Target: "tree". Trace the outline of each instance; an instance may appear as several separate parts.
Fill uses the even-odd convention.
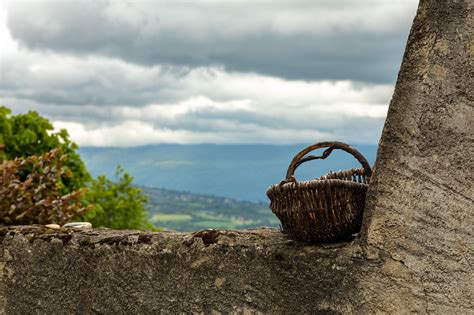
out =
[[[92,183],[86,197],[89,202],[94,205],[94,209],[84,217],[95,226],[102,226],[117,229],[130,229],[147,228],[152,229],[153,227],[147,220],[144,204],[148,202],[148,198],[142,190],[132,186],[133,177],[125,171],[119,165],[115,172],[116,182],[112,181],[104,176],[100,176],[95,180]]]
[[[67,130],[54,131],[52,124],[45,118],[33,111],[24,114],[12,115],[8,108],[0,106],[0,163],[3,159],[10,160],[21,157],[33,166],[20,169],[24,179],[31,177],[37,178],[43,169],[34,167],[36,157],[59,147],[61,165],[60,176],[48,177],[50,181],[47,186],[40,185],[42,193],[52,197],[41,203],[43,205],[59,198],[67,201],[71,197],[81,197],[80,203],[88,206],[89,211],[79,218],[90,221],[96,226],[103,226],[117,229],[154,228],[147,220],[144,205],[148,200],[146,195],[140,189],[133,187],[133,177],[119,167],[116,174],[118,182],[115,183],[104,176],[99,176],[97,180],[93,180],[77,152],[78,146],[70,140]],[[23,215],[31,219],[22,222],[47,222],[43,217],[43,212],[35,210],[37,198],[30,193],[29,187],[16,187],[11,196],[21,195],[25,196],[20,207],[32,206],[31,211],[26,211]],[[72,219],[79,217],[76,215],[69,215],[69,205],[54,202],[55,208],[60,218]],[[5,189],[0,192],[4,207],[17,207],[18,200],[13,197],[9,199],[4,197]],[[11,173],[2,183],[7,186],[16,184],[18,174],[10,167]],[[8,211],[0,212],[0,220],[7,217]],[[48,169],[48,173],[53,169],[60,170],[52,166]],[[62,217],[60,211],[67,211]],[[86,190],[88,191],[84,194],[79,193]],[[55,223],[63,223],[63,219]],[[20,192],[27,189],[28,193]]]
[[[54,128],[48,120],[34,111],[30,111],[26,114],[11,115],[11,110],[0,105],[0,144],[4,144],[3,159],[12,160],[18,157],[25,157],[43,154],[57,148],[61,148],[63,154],[67,156],[67,161],[64,167],[66,172],[71,172],[72,176],[61,179],[64,193],[70,193],[84,187],[92,179],[77,151],[78,146],[70,140],[68,133],[64,128],[58,132],[53,132]]]

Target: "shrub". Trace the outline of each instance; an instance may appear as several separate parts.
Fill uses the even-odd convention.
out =
[[[26,157],[34,155],[40,155],[50,151],[56,148],[61,148],[63,153],[69,157],[63,165],[64,169],[72,171],[72,175],[61,179],[63,182],[63,193],[70,193],[84,187],[92,179],[86,168],[77,151],[78,148],[76,144],[70,140],[68,132],[63,129],[55,133],[53,126],[47,118],[43,117],[33,110],[25,114],[12,115],[11,110],[3,106],[0,106],[0,144],[4,145],[3,152],[0,152],[0,162],[2,158],[12,160],[18,157]]]
[[[115,182],[104,176],[100,176],[92,182],[86,195],[87,201],[91,203],[93,210],[88,212],[83,219],[90,221],[94,226],[99,227],[101,226],[116,229],[154,229],[153,225],[147,221],[147,213],[144,206],[148,201],[148,198],[142,189],[137,188],[132,185],[133,177],[125,171],[118,165],[115,175]]]
[[[0,222],[7,224],[42,224],[55,223],[62,224],[72,219],[83,215],[87,209],[79,200],[84,191],[82,189],[66,194],[61,193],[64,188],[63,181],[73,176],[72,172],[65,167],[68,157],[58,148],[39,156],[20,157],[13,160],[5,160],[0,165]]]
[[[55,131],[48,119],[33,111],[23,114],[13,115],[10,109],[0,105],[0,165],[3,159],[10,160],[1,165],[0,174],[0,222],[5,224],[62,223],[71,219],[90,220],[93,225],[119,229],[134,228],[154,229],[152,225],[147,221],[145,207],[148,198],[140,189],[133,187],[132,177],[120,167],[117,174],[117,182],[113,182],[101,175],[95,181],[90,175],[77,151],[78,146],[70,140],[67,130]],[[88,194],[81,194],[88,187]],[[56,152],[55,148],[61,148]]]

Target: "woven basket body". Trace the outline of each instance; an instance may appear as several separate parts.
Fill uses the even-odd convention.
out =
[[[360,230],[368,185],[371,173],[370,167],[364,157],[352,147],[339,142],[322,142],[309,147],[300,152],[291,163],[287,173],[287,179],[279,184],[272,186],[267,190],[267,194],[271,201],[270,207],[281,221],[283,232],[288,234],[293,239],[301,241],[318,242],[328,242],[346,239]],[[342,149],[354,155],[362,164],[364,168],[334,172],[310,181],[296,181],[293,175],[296,168],[303,163],[315,159],[324,159],[335,149]],[[323,147],[329,147],[321,156],[305,156],[308,152]]]

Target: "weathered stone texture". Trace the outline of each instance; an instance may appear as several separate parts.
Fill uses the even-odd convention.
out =
[[[473,1],[421,1],[410,35],[378,151],[375,174],[369,189],[366,209],[365,240],[368,246],[381,249],[395,259],[401,261],[413,278],[409,280],[413,294],[425,300],[426,311],[472,310],[474,306],[474,273],[472,267],[474,263],[474,205],[473,173],[474,165],[474,74]]]
[[[306,312],[350,312],[356,304],[352,292],[355,285],[351,274],[362,262],[360,255],[350,243],[322,246],[305,246],[301,243],[290,241],[276,229],[260,229],[240,231],[206,231],[194,234],[174,233],[149,233],[137,231],[122,231],[98,230],[75,232],[65,230],[52,232],[38,226],[4,230],[4,258],[5,310],[7,314],[47,313],[116,314],[198,312],[229,312],[246,311],[296,314]]]

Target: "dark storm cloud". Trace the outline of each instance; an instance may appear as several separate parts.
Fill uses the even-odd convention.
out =
[[[80,105],[115,106],[119,105],[140,106],[155,102],[175,102],[190,97],[189,90],[177,88],[180,82],[190,74],[189,68],[163,66],[149,67],[138,66],[118,60],[103,57],[97,58],[76,58],[61,54],[50,54],[36,51],[20,50],[2,56],[0,62],[1,66],[0,85],[0,97],[7,98],[29,99],[44,104]]]
[[[169,142],[184,143],[293,143],[335,138],[353,143],[377,143],[382,127],[411,19],[415,12],[416,0],[388,1],[271,1],[261,0],[232,2],[216,1],[211,2],[111,1],[47,1],[6,0],[6,11],[0,6],[0,37],[2,41],[0,65],[0,103],[9,106],[15,114],[35,110],[49,118],[57,128],[66,128],[80,145],[123,146]]]
[[[237,3],[219,2],[201,2],[197,4],[170,2],[67,1],[10,2],[8,9],[8,25],[13,37],[30,49],[50,50],[78,55],[98,55],[122,59],[128,62],[149,66],[166,64],[191,67],[214,66],[224,66],[228,71],[253,72],[290,79],[318,80],[323,79],[344,79],[382,83],[393,82],[401,59],[413,11],[414,1],[393,2],[343,1],[334,2],[326,1],[245,1]]]

